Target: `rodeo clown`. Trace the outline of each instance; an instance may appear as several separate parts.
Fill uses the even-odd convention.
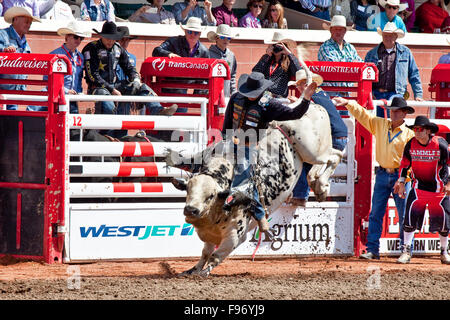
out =
[[[151,95],[151,89],[145,84],[141,83],[139,74],[133,66],[125,49],[116,42],[124,37],[126,30],[119,30],[114,22],[105,22],[100,33],[95,29],[92,30],[100,36],[100,40],[93,41],[87,44],[82,50],[85,60],[85,78],[88,85],[88,94],[101,95],[130,95],[147,96]],[[144,103],[150,114],[171,115],[177,107],[176,104],[166,109],[164,109],[159,102]],[[121,111],[116,109],[114,102],[110,101],[96,102],[96,113],[105,114],[116,114]],[[127,78],[123,81],[119,81],[116,74],[116,70],[119,65]],[[113,136],[118,133],[112,133]]]
[[[225,140],[234,143],[233,149],[236,161],[234,168],[234,176],[230,189],[221,194],[222,198],[228,195],[222,208],[229,212],[233,206],[246,203],[250,200],[251,211],[258,223],[260,231],[265,232],[269,230],[269,226],[264,208],[260,200],[257,187],[253,182],[253,165],[256,161],[257,145],[260,138],[260,130],[268,129],[268,123],[274,120],[281,121],[300,119],[308,110],[311,97],[318,86],[314,81],[306,88],[303,101],[293,109],[272,98],[270,93],[266,91],[273,84],[271,80],[266,80],[263,74],[258,72],[254,72],[250,74],[244,74],[239,78],[237,92],[231,96],[226,111],[223,125],[222,134]]]
[[[448,168],[447,164],[449,160],[448,149],[448,143],[444,138],[434,135],[440,128],[424,116],[417,116],[413,125],[408,127],[414,131],[415,135],[405,146],[400,166],[400,175],[394,187],[394,193],[398,193],[401,198],[406,198],[405,181],[410,168],[413,182],[407,198],[404,222],[404,246],[401,255],[397,261],[404,264],[411,261],[411,246],[415,230],[421,230],[426,207],[428,206],[430,221],[430,232],[438,232],[440,237],[441,255],[441,263],[450,265],[450,257],[447,250],[450,225],[450,205],[449,201],[450,187]]]

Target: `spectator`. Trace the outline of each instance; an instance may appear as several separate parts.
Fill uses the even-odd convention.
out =
[[[301,5],[304,10],[303,12],[313,16],[321,19],[330,21],[330,8],[332,4],[332,0],[299,0],[299,1]]]
[[[352,0],[350,4],[351,15],[355,26],[355,29],[359,31],[367,31],[367,22],[368,18],[378,10],[378,6],[376,4],[376,0]]]
[[[333,100],[337,106],[345,106],[358,122],[374,136],[376,142],[375,157],[380,167],[375,167],[375,181],[372,198],[372,205],[369,217],[369,225],[367,241],[367,252],[360,256],[361,259],[380,259],[379,255],[380,239],[382,231],[383,221],[386,211],[388,201],[391,194],[393,195],[399,217],[400,233],[400,240],[402,246],[403,244],[403,235],[402,231],[405,208],[405,200],[399,197],[394,191],[394,186],[399,174],[399,170],[403,149],[406,144],[414,135],[413,131],[408,129],[404,120],[407,114],[411,114],[415,112],[414,108],[408,106],[405,100],[399,97],[394,98],[390,106],[390,119],[379,118],[361,106],[354,99],[349,101],[341,97],[335,97]]]
[[[286,18],[284,18],[284,8],[280,2],[276,1],[270,3],[266,13],[265,18],[262,23],[262,27],[264,28],[287,29],[288,29],[288,26]]]
[[[165,24],[176,24],[175,18],[172,12],[167,10],[163,7],[163,3],[167,0],[148,0],[152,5],[144,5],[129,17],[128,20],[132,22],[156,23]]]
[[[442,55],[439,59],[438,64],[450,64],[450,53],[449,53]],[[450,44],[450,37],[448,36],[447,35],[447,39],[446,39],[449,44]]]
[[[115,17],[114,8],[112,2],[109,0],[84,0],[80,6],[80,10],[81,20],[86,21],[106,21],[115,22]]]
[[[101,33],[94,29],[92,30],[100,36],[100,40],[93,41],[87,44],[82,50],[85,60],[85,78],[88,85],[88,94],[99,95],[115,95],[120,96],[123,94],[145,96],[152,95],[147,85],[141,83],[140,77],[135,68],[131,63],[127,52],[116,41],[120,40],[125,34],[125,30],[119,31],[115,22],[104,22]],[[105,114],[117,114],[114,102],[107,101],[96,103],[96,113]],[[164,109],[160,104],[155,102],[146,104],[152,114],[173,114],[174,110],[170,109]],[[116,65],[120,66],[127,78],[126,82],[121,82],[117,81],[116,70]],[[118,132],[110,132],[110,135],[117,137]]]
[[[445,33],[450,34],[450,16],[446,17],[448,18],[445,18],[440,28],[441,29],[441,33]]]
[[[331,18],[336,15],[341,15],[345,16],[346,20],[349,22],[353,23],[353,20],[351,14],[350,4],[350,0],[332,0],[332,4],[330,10],[330,16]]]
[[[266,0],[249,0],[247,4],[247,8],[248,12],[239,20],[239,27],[252,28],[262,28],[262,25],[260,20],[258,17],[261,13],[264,7],[265,1]]]
[[[323,28],[330,31],[331,38],[325,41],[320,47],[318,53],[318,60],[321,61],[348,62],[363,62],[363,58],[360,58],[354,46],[344,40],[345,35],[347,30],[352,28],[347,26],[345,17],[341,15],[336,15],[331,19],[331,24],[323,23]],[[352,84],[345,83],[338,83],[334,82],[332,83],[326,83],[327,86],[344,86],[342,87],[352,86]],[[342,93],[333,92],[334,95],[348,96],[348,92],[340,92]]]
[[[176,23],[186,24],[189,18],[194,17],[200,18],[203,25],[214,26],[216,25],[216,21],[212,13],[211,9],[212,5],[211,1],[207,0],[204,1],[204,8],[199,6],[197,0],[186,0],[183,2],[178,2],[173,5],[172,11],[175,17]]]
[[[50,54],[62,54],[67,56],[72,65],[72,74],[68,74],[64,76],[64,88],[65,94],[75,95],[83,92],[82,83],[84,64],[84,57],[78,49],[77,49],[85,37],[91,37],[91,33],[84,30],[80,27],[80,23],[72,21],[65,27],[57,29],[57,34],[65,38],[64,44],[60,47],[50,52]],[[79,113],[78,106],[78,102],[74,101],[70,101],[70,113]]]
[[[223,24],[218,26],[216,32],[212,31],[208,32],[207,36],[209,41],[217,43],[215,45],[211,45],[209,49],[210,58],[222,59],[222,60],[226,61],[230,69],[230,80],[225,80],[224,85],[224,96],[229,97],[236,92],[236,76],[237,64],[235,56],[233,52],[228,48],[230,41],[236,37],[232,32],[231,27],[225,24]]]
[[[400,0],[379,0],[379,5],[385,9],[385,11],[380,12],[377,14],[370,17],[367,21],[367,26],[369,31],[376,31],[378,27],[383,29],[386,23],[390,22],[395,24],[397,28],[403,30],[405,34],[407,32],[405,24],[400,16],[398,16],[398,13],[406,9],[406,4],[400,2]]]
[[[288,94],[288,85],[289,80],[295,78],[295,74],[301,67],[299,62],[293,52],[296,50],[296,42],[283,36],[281,32],[275,31],[271,40],[264,40],[264,43],[269,45],[266,50],[266,54],[264,54],[253,68],[252,71],[264,74],[265,78],[271,81],[272,85],[268,89],[275,98],[287,98]]]
[[[332,148],[343,151],[347,144],[348,129],[341,117],[335,106],[326,92],[319,88],[317,88],[315,92],[311,97],[311,101],[322,106],[328,113],[330,120],[332,139]],[[294,187],[290,203],[296,206],[300,206],[305,207],[308,200],[310,189],[307,180],[307,176],[312,166],[311,164],[304,162],[302,171],[295,187]],[[297,71],[295,81],[288,82],[288,86],[295,85],[300,95],[302,95],[306,87],[306,73],[304,69]],[[316,82],[319,87],[323,82],[323,78],[319,75],[312,73],[312,81]],[[297,100],[291,98],[289,100]]]
[[[40,22],[38,17],[33,16],[31,8],[26,7],[10,7],[5,13],[4,18],[5,22],[11,24],[8,28],[0,30],[0,52],[11,53],[31,53],[31,49],[27,42],[26,37],[25,37],[28,32],[33,21]],[[21,91],[25,90],[26,86],[18,84],[0,84],[0,90],[17,90]],[[0,79],[26,79],[27,75],[14,75],[0,74]],[[15,105],[7,105],[7,110],[17,110],[19,106]]]
[[[237,17],[232,10],[236,0],[223,0],[223,2],[221,6],[216,7],[212,9],[212,12],[216,20],[216,24],[218,25],[225,24],[230,26],[231,27],[238,27],[238,19]]]
[[[74,16],[73,16],[71,7],[66,3],[60,0],[57,0],[52,7],[48,9],[45,13],[46,14],[42,14],[42,9],[41,12],[41,18],[46,19],[59,20],[63,20],[68,21],[75,20]]]
[[[435,29],[439,29],[440,34],[440,28],[443,22],[449,15],[447,11],[440,6],[440,0],[428,0],[418,7],[416,11],[416,22],[421,32],[428,33],[434,33]]]
[[[449,159],[448,144],[444,138],[433,135],[439,131],[438,125],[429,121],[426,116],[417,116],[413,125],[408,127],[414,130],[415,135],[405,146],[400,166],[400,174],[393,190],[402,198],[406,197],[405,183],[409,169],[413,182],[407,198],[403,228],[404,232],[404,244],[401,255],[397,261],[399,263],[409,263],[411,259],[411,246],[415,231],[422,228],[426,208],[428,207],[429,215],[429,233],[439,232],[441,255],[441,264],[450,264],[450,257],[448,253],[448,235],[450,227],[450,207],[449,198],[450,192],[449,175],[447,163]]]
[[[400,29],[393,23],[387,23],[382,31],[379,27],[378,32],[382,37],[382,42],[368,52],[365,58],[365,62],[371,62],[375,64],[379,71],[379,81],[373,84],[373,94],[376,99],[384,99],[388,100],[395,96],[408,98],[407,85],[409,80],[416,101],[422,101],[423,91],[419,71],[412,53],[409,48],[396,42],[397,39],[404,37],[404,31]],[[377,105],[377,115],[383,118],[384,114],[383,109]]]
[[[401,3],[403,3],[406,5],[406,9],[402,11],[398,14],[402,19],[405,24],[407,31],[409,32],[413,31],[415,24],[416,17],[415,6],[415,1],[413,0],[401,0]]]
[[[6,11],[11,8],[14,7],[23,7],[31,9],[31,13],[33,17],[40,18],[40,15],[39,4],[37,0],[3,0],[2,4],[3,6],[3,12],[6,16]]]

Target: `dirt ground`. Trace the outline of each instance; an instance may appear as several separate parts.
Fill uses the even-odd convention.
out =
[[[395,257],[382,257],[380,261],[365,261],[352,257],[307,257],[279,259],[228,259],[216,268],[208,278],[178,276],[178,274],[194,265],[196,260],[166,260],[134,262],[100,262],[85,264],[47,264],[29,261],[21,262],[9,257],[0,258],[0,300],[122,300],[305,300],[400,300],[421,299],[450,300],[450,266],[441,264],[438,256],[414,257],[410,265],[398,265]]]

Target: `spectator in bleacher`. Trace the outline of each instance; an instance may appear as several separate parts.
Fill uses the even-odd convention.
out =
[[[415,8],[415,1],[413,0],[401,0],[401,3],[403,3],[407,6],[405,10],[402,11],[398,14],[402,19],[405,24],[407,31],[410,32],[414,29],[415,21],[416,17]]]
[[[428,0],[418,7],[416,11],[416,22],[421,32],[428,33],[434,33],[437,28],[440,34],[440,28],[445,18],[449,16],[448,12],[440,6],[440,0]]]
[[[163,7],[163,3],[167,0],[148,0],[151,4],[149,5],[144,5],[129,17],[128,20],[132,22],[156,23],[165,24],[176,24],[175,18],[172,12],[167,10]]]
[[[286,18],[284,18],[284,8],[280,2],[278,1],[274,1],[269,4],[269,5],[264,19],[262,23],[262,27],[264,28],[287,29],[288,29],[288,26]]]
[[[373,94],[376,99],[383,99],[390,100],[396,96],[408,99],[409,95],[407,88],[408,80],[414,93],[415,100],[422,101],[423,91],[419,71],[412,53],[409,48],[396,42],[398,38],[403,38],[405,34],[403,30],[399,29],[394,23],[387,23],[382,31],[379,27],[377,32],[382,36],[382,42],[368,52],[365,58],[365,62],[371,62],[375,64],[379,71],[379,81],[373,84]],[[382,107],[377,106],[377,116],[384,117],[384,111]],[[389,118],[389,111],[387,115]]]
[[[262,13],[263,7],[264,9],[265,0],[249,0],[247,4],[247,8],[248,12],[239,20],[239,27],[252,28],[262,28],[261,20],[257,17]]]
[[[450,16],[446,17],[448,18],[445,18],[441,25],[440,30],[441,28],[441,33],[445,33],[449,34],[450,32]]]
[[[0,52],[11,53],[31,53],[31,49],[25,37],[28,32],[33,21],[40,22],[38,17],[33,16],[31,8],[26,7],[11,7],[5,12],[4,17],[5,22],[11,24],[8,28],[0,30]],[[23,91],[26,87],[25,85],[15,84],[0,84],[0,90],[18,90]],[[0,74],[0,79],[26,79],[27,75],[16,75]],[[15,105],[7,105],[7,110],[17,110],[19,106]]]
[[[216,24],[218,25],[225,24],[230,26],[231,27],[238,27],[238,19],[236,15],[234,14],[233,9],[233,4],[234,6],[236,0],[223,0],[223,4],[219,6],[212,9],[212,12],[216,20]]]
[[[297,47],[296,42],[293,40],[286,38],[281,32],[275,31],[271,40],[264,40],[264,43],[269,45],[266,50],[266,55],[265,53],[251,71],[263,73],[266,79],[272,81],[272,85],[268,89],[272,94],[274,98],[286,98],[288,95],[288,81],[295,77],[296,73],[302,67],[294,53]]]
[[[42,19],[63,20],[68,21],[75,20],[74,16],[73,16],[71,7],[66,3],[60,0],[57,0],[52,7],[47,9],[44,13],[41,8],[41,17]]]
[[[330,0],[299,0],[299,2],[304,10],[303,12],[315,17],[325,20],[330,20],[330,9],[332,5],[332,1]]]
[[[91,33],[86,31],[81,28],[80,24],[75,21],[72,21],[65,27],[57,29],[57,34],[64,37],[65,41],[60,47],[50,52],[50,54],[59,54],[66,55],[71,63],[72,67],[72,74],[68,74],[64,76],[64,88],[65,94],[69,94],[74,95],[82,92],[82,82],[84,66],[84,57],[78,49],[77,49],[81,43],[85,38],[91,37]],[[78,106],[78,102],[72,101],[70,103],[70,113],[79,113]]]
[[[3,0],[2,4],[3,8],[3,12],[5,15],[7,10],[13,7],[22,7],[31,9],[32,16],[40,19],[40,15],[39,4],[37,0]]]
[[[80,10],[81,20],[86,21],[107,21],[114,22],[115,20],[114,6],[110,0],[84,0],[80,6]]]
[[[400,0],[379,0],[379,5],[385,9],[385,11],[380,12],[377,14],[370,17],[367,22],[367,26],[369,31],[376,31],[378,27],[383,29],[387,22],[394,23],[397,27],[397,28],[402,30],[406,33],[407,32],[405,24],[402,19],[398,14],[400,12],[406,9],[406,3],[400,3]]]
[[[125,34],[125,30],[119,30],[114,22],[104,22],[101,32],[99,32],[95,29],[92,30],[99,35],[100,39],[88,43],[82,50],[85,60],[85,77],[88,87],[88,94],[99,95],[114,95],[121,96],[122,94],[144,96],[153,95],[147,85],[141,83],[140,76],[132,64],[126,51],[117,43]],[[96,113],[103,114],[117,114],[114,102],[110,101],[96,102]],[[171,114],[173,110],[163,108],[160,104],[155,102],[149,107],[151,114],[160,114],[164,115]],[[118,65],[120,66],[127,78],[125,82],[118,81],[116,71]],[[110,136],[116,136],[117,132],[110,132]]]
[[[370,16],[378,10],[377,4],[376,0],[352,0],[350,4],[351,15],[355,26],[355,29],[359,31],[367,31],[367,21]]]
[[[450,64],[450,53],[449,53],[442,55],[439,59],[438,64]],[[446,40],[450,45],[450,36],[448,36]]]
[[[172,11],[174,15],[177,24],[186,24],[189,18],[194,17],[200,18],[203,25],[214,26],[216,25],[216,20],[212,13],[212,5],[211,1],[207,0],[204,1],[204,8],[199,5],[197,0],[186,0],[182,2],[178,2],[173,5]]]
[[[330,16],[331,18],[336,15],[342,15],[346,17],[347,22],[349,22],[353,23],[352,14],[351,16],[350,0],[332,0],[332,5],[330,9]]]
[[[237,63],[236,58],[234,54],[228,47],[231,40],[237,36],[232,32],[231,27],[225,24],[223,24],[218,26],[215,32],[213,31],[208,32],[207,36],[209,41],[216,43],[210,46],[209,50],[210,58],[221,59],[227,62],[230,69],[230,80],[224,80],[224,96],[229,97],[236,92],[236,77]]]

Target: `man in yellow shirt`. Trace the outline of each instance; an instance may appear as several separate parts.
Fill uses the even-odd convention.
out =
[[[403,246],[403,230],[402,232],[405,205],[405,199],[400,198],[398,194],[394,194],[393,190],[395,183],[399,176],[399,169],[405,145],[410,139],[414,137],[414,132],[407,127],[404,120],[407,114],[411,114],[415,112],[414,108],[407,106],[405,99],[396,96],[391,102],[390,111],[390,119],[381,118],[372,113],[361,106],[355,101],[350,101],[340,97],[337,97],[333,99],[337,106],[345,106],[358,122],[368,130],[376,138],[376,152],[375,156],[379,166],[375,168],[375,184],[372,199],[372,207],[369,217],[369,223],[367,247],[367,252],[361,255],[360,258],[367,259],[379,259],[379,250],[383,219],[385,214],[389,197],[392,193],[399,216],[400,234],[401,243]]]

